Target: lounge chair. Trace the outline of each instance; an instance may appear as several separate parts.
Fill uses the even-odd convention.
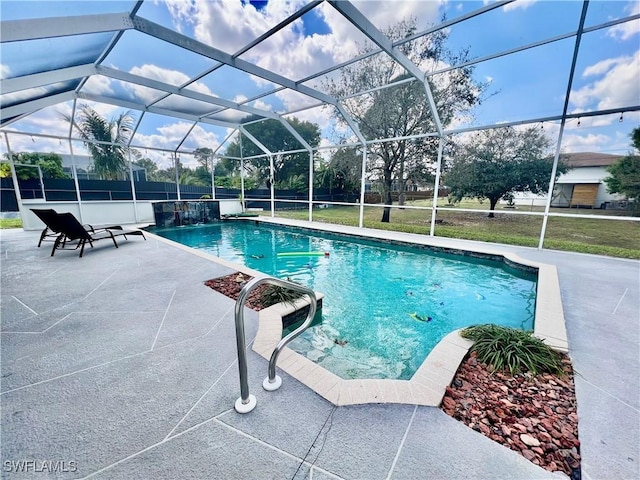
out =
[[[37,247],[40,247],[43,241],[50,241],[55,242],[60,235],[61,231],[58,217],[59,213],[52,209],[30,209],[46,226],[41,233]],[[112,226],[96,228],[89,224],[84,224],[83,227],[89,232],[96,233],[96,232],[108,229],[117,229],[122,230],[122,226]]]
[[[118,248],[116,240],[116,236],[123,236],[126,240],[128,235],[139,235],[146,239],[142,230],[126,230],[119,226],[115,226],[102,229],[95,231],[89,231],[70,213],[61,213],[57,214],[57,226],[60,230],[60,234],[55,241],[51,254],[52,257],[57,249],[76,249],[80,248],[79,258],[83,256],[84,247],[88,243],[92,248],[94,241],[105,239],[111,239],[115,247]]]

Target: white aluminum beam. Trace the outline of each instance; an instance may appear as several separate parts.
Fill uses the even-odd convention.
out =
[[[557,170],[562,143],[563,134],[566,121],[566,118],[576,65],[580,49],[580,45],[585,21],[588,9],[589,0],[584,0],[581,15],[577,32],[573,55],[567,85],[564,102],[561,123],[559,131],[549,184],[545,209],[539,240],[538,250],[542,250],[548,221],[549,213],[551,205]]]
[[[66,68],[23,76],[0,80],[0,90],[3,95],[23,90],[76,79],[92,75],[96,72],[95,66],[91,63],[72,67]]]
[[[394,47],[399,46],[426,35],[443,29],[461,22],[467,19],[472,18],[486,12],[513,2],[514,0],[505,0],[496,2],[469,13],[451,20],[443,22],[432,28],[425,31],[419,32],[392,43]],[[373,56],[382,52],[382,49],[378,48],[339,64],[333,66],[297,81],[303,83],[331,72],[352,64],[369,57]]]
[[[227,53],[155,23],[140,17],[135,17],[134,22],[136,30],[164,41],[228,65],[273,83],[278,84],[329,104],[336,105],[335,98],[314,89],[301,85],[287,78],[251,63],[233,56]]]
[[[433,119],[439,135],[442,135],[443,128],[435,103],[431,89],[425,78],[425,74],[396,47],[394,47],[390,39],[384,35],[356,8],[348,0],[329,0],[330,4],[357,28],[389,55],[411,74],[423,84]]]
[[[148,107],[142,104],[99,95],[88,94],[81,92],[77,94],[77,98],[102,103],[114,105],[129,109],[152,113],[156,113],[165,116],[179,118],[190,121],[196,121],[229,128],[237,128],[238,124],[183,113],[157,107]]]
[[[75,92],[71,90],[71,91],[61,93],[30,101],[3,108],[0,111],[0,118],[6,119],[25,114],[30,114],[42,109],[59,103],[63,103],[75,99]]]
[[[259,109],[234,102],[218,97],[201,93],[194,90],[185,89],[181,89],[170,84],[125,72],[110,67],[98,66],[95,72],[107,77],[151,88],[173,94],[178,95],[218,106],[235,109],[246,113],[253,114],[268,118],[279,120],[281,116],[270,111]]]
[[[283,125],[302,145],[310,154],[313,150],[313,149],[299,133],[290,125],[288,121],[283,118],[280,118],[280,120]]]
[[[241,125],[239,128],[240,132],[243,134],[256,145],[259,149],[263,151],[266,155],[271,156],[273,153],[249,132]],[[241,159],[243,158],[242,156]]]
[[[245,46],[234,54],[233,57],[238,57],[245,53],[266,39],[278,32],[285,27],[310,11],[323,2],[323,0],[313,0],[298,10],[293,14]]]
[[[343,116],[354,133],[358,139],[362,144],[362,145],[366,145],[366,140],[364,136],[360,131],[358,126],[348,113],[340,102],[335,106]]]
[[[357,127],[347,112],[340,106],[338,101],[333,97],[324,93],[303,85],[251,63],[228,54],[222,51],[150,21],[136,16],[134,19],[135,27],[138,31],[212,59],[266,80],[298,92],[339,108],[347,122],[354,131],[358,131]]]
[[[3,43],[56,37],[97,33],[125,30],[135,28],[132,21],[128,13],[118,13],[77,16],[13,20],[1,22],[0,35],[0,42]]]

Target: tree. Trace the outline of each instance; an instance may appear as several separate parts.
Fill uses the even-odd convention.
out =
[[[152,160],[148,158],[140,158],[132,162],[132,164],[140,167],[145,169],[147,181],[158,181],[157,177],[158,167],[156,163]]]
[[[59,154],[50,153],[22,152],[13,154],[12,155],[13,164],[31,165],[40,167],[44,178],[68,178],[68,175],[63,171],[62,162],[62,158]],[[19,180],[24,180],[34,178],[39,178],[38,169],[36,168],[16,165],[16,173]],[[10,165],[8,161],[0,163],[0,178],[11,177]],[[8,153],[3,156],[8,159]]]
[[[630,153],[614,164],[609,166],[607,170],[610,176],[604,179],[609,193],[618,193],[623,195],[628,199],[634,201],[640,200],[640,156]],[[637,127],[631,132],[632,144],[636,151],[640,151],[640,127]]]
[[[196,179],[196,185],[205,186],[211,186],[211,172],[207,167],[202,165],[198,165],[193,172],[193,174]]]
[[[347,192],[360,191],[362,164],[362,154],[354,148],[340,148],[332,154],[329,164],[335,173],[334,186],[337,185],[343,190]]]
[[[198,161],[199,165],[203,167],[205,172],[209,172],[209,162],[213,157],[213,150],[207,147],[199,147],[192,152],[196,160]]]
[[[436,126],[427,99],[425,86],[421,81],[409,76],[399,64],[386,54],[377,54],[342,68],[339,80],[327,80],[324,86],[333,96],[344,99],[343,104],[356,123],[366,139],[379,139],[415,136],[436,132]],[[396,184],[402,199],[408,177],[425,178],[425,165],[432,165],[436,162],[438,139],[434,136],[370,144],[368,168],[372,171],[374,178],[380,178],[383,189],[383,200],[386,205],[392,205],[391,187]],[[472,107],[480,102],[487,85],[472,79],[473,66],[466,66],[431,77],[428,81],[443,127],[449,126],[456,116],[469,113]],[[398,50],[423,71],[445,64],[463,64],[468,58],[468,49],[454,54],[444,46],[448,35],[444,30],[397,46]],[[412,18],[398,23],[383,33],[394,42],[416,33],[416,19]],[[390,207],[384,207],[381,222],[390,221]],[[401,81],[405,82],[383,89],[377,87]],[[350,96],[364,91],[371,92],[364,95]],[[361,54],[367,53],[363,48]]]
[[[97,174],[105,178],[113,180],[117,179],[120,173],[125,170],[127,162],[126,153],[131,134],[133,130],[134,119],[130,111],[123,112],[119,115],[108,121],[88,105],[80,105],[78,114],[79,122],[67,115],[62,115],[65,120],[72,123],[79,133],[94,160],[94,169]]]
[[[520,132],[511,127],[475,132],[467,143],[460,146],[452,161],[452,167],[444,177],[444,184],[449,187],[454,198],[458,201],[464,197],[490,200],[490,217],[494,217],[495,206],[500,199],[516,192],[530,192],[536,194],[547,193],[553,164],[553,156],[549,155],[550,141],[539,128],[532,127]],[[560,161],[557,170],[558,175],[567,171],[567,167]]]
[[[272,119],[246,125],[246,130],[258,139],[270,151],[274,153],[302,149],[303,147],[300,143],[281,122]],[[296,177],[296,184],[304,183],[308,186],[309,170],[309,154],[304,152],[290,154],[274,155],[274,183],[287,187],[289,177]],[[320,140],[320,131],[318,125],[305,121],[301,121],[296,118],[287,119],[291,125],[311,147],[318,147]],[[242,134],[242,140],[238,137],[227,147],[226,154],[233,157],[247,157],[264,154],[251,140]],[[270,175],[269,158],[252,159],[253,173],[258,183],[265,181],[269,187]],[[248,121],[256,120],[262,117],[250,117]],[[252,168],[245,163],[245,168],[250,169]],[[241,154],[240,141],[242,141],[242,156]],[[300,181],[300,175],[305,180]]]

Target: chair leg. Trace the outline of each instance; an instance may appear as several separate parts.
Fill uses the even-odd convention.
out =
[[[60,247],[60,245],[64,240],[66,236],[63,234],[62,234],[58,236],[55,241],[52,249],[51,256],[54,256],[56,249]]]
[[[38,248],[40,247],[43,240],[47,235],[48,229],[48,227],[45,227],[43,231],[41,233],[39,241],[37,246]]]
[[[113,233],[107,230],[109,233],[114,244],[115,248],[119,248],[118,247],[115,236]]]
[[[84,247],[85,247],[86,241],[85,239],[81,239],[79,244],[80,248],[80,252],[79,257],[80,259],[83,255]]]

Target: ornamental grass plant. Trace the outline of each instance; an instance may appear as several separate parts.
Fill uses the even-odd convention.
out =
[[[291,305],[293,305],[295,301],[304,295],[300,292],[292,290],[276,285],[268,284],[265,287],[261,294],[261,302],[265,308],[280,303],[285,303]]]
[[[461,331],[461,336],[475,342],[470,350],[476,352],[478,361],[490,365],[493,371],[509,371],[511,375],[524,372],[529,372],[534,375],[541,373],[563,374],[562,355],[551,348],[540,339],[534,336],[532,332],[489,324],[467,327]]]

